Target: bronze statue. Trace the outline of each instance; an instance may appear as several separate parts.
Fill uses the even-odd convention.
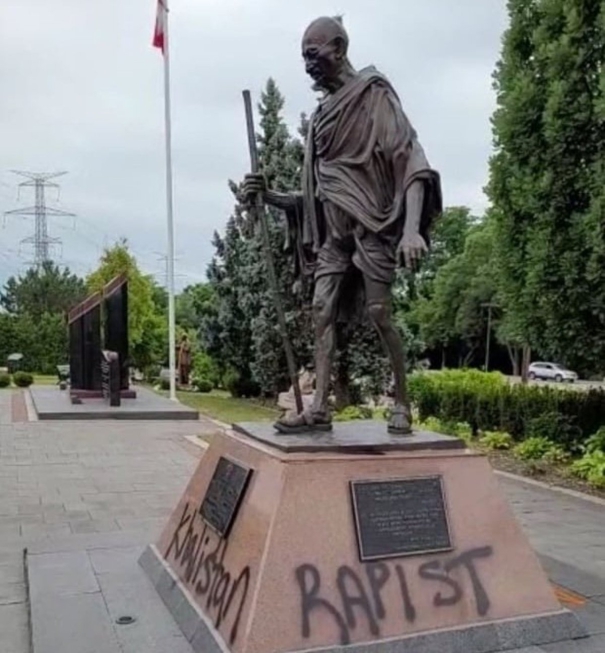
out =
[[[177,365],[179,385],[184,386],[189,386],[189,381],[192,359],[191,347],[188,336],[187,334],[182,334],[181,341],[177,348]]]
[[[302,192],[293,194],[278,193],[268,189],[262,174],[247,174],[242,187],[248,200],[261,193],[265,203],[286,211],[288,226],[288,243],[295,253],[299,272],[314,275],[313,311],[316,343],[315,350],[316,394],[311,410],[281,418],[275,425],[280,432],[291,433],[330,429],[332,420],[328,405],[330,376],[335,345],[335,330],[337,319],[357,308],[358,290],[365,295],[365,306],[389,356],[395,380],[394,404],[388,425],[389,432],[408,435],[411,431],[411,414],[406,388],[404,350],[400,335],[392,320],[391,289],[398,263],[413,270],[427,251],[430,227],[442,209],[440,178],[430,167],[415,132],[403,111],[397,94],[385,76],[371,66],[356,72],[348,58],[348,37],[340,18],[322,17],[312,22],[303,35],[302,52],[307,72],[322,95],[311,118],[305,157]]]

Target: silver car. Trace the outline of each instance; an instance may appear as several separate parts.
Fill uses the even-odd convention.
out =
[[[578,374],[570,370],[559,364],[548,362],[535,362],[530,364],[528,371],[529,378],[533,380],[540,379],[550,381],[555,381],[559,383],[564,382],[572,383],[578,380]]]

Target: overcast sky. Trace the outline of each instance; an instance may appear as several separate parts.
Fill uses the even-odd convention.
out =
[[[267,78],[273,75],[286,99],[286,119],[294,128],[302,111],[310,112],[316,101],[301,64],[300,38],[307,24],[316,16],[342,14],[351,39],[350,54],[354,66],[375,65],[391,78],[432,164],[442,175],[445,205],[467,205],[480,214],[487,204],[483,194],[491,145],[490,116],[495,106],[490,77],[499,54],[501,35],[506,26],[505,0],[381,0],[377,3],[364,0],[172,0],[170,17],[177,286],[203,280],[212,252],[211,238],[214,230],[222,230],[233,205],[226,179],[239,179],[249,168],[241,90],[250,87],[256,99]],[[60,203],[55,192],[49,191],[49,205],[76,213],[78,218],[53,218],[49,225],[50,235],[62,238],[63,247],[56,250],[57,260],[83,275],[93,269],[103,246],[126,236],[142,268],[164,282],[166,235],[162,57],[151,45],[156,0],[1,0],[0,7],[0,213],[33,203],[33,193],[24,188],[17,203],[16,184],[20,181],[10,170],[70,172],[61,179]],[[33,220],[7,216],[0,230],[0,285],[9,274],[25,270],[32,253],[20,240],[33,233]]]

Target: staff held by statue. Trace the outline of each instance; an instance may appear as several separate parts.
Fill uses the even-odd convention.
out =
[[[303,414],[303,404],[292,346],[288,336],[285,314],[278,286],[270,240],[267,219],[262,194],[257,192],[254,203],[251,209],[256,219],[260,224],[262,235],[264,253],[270,287],[278,320],[279,329],[287,361],[288,371],[294,394],[296,409],[298,414]],[[244,90],[243,95],[246,117],[248,140],[251,164],[251,171],[254,175],[260,172],[259,158],[254,127],[254,118],[250,90]]]

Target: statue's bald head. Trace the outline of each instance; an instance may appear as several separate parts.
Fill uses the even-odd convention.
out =
[[[320,45],[337,40],[341,40],[344,47],[345,54],[348,49],[349,41],[348,35],[343,24],[342,16],[330,17],[323,16],[312,21],[305,31],[302,42],[311,40]]]
[[[305,31],[302,41],[302,54],[305,62],[306,72],[314,79],[314,89],[334,90],[338,84],[343,70],[350,66],[347,56],[349,39],[341,17],[320,17],[312,22]]]

